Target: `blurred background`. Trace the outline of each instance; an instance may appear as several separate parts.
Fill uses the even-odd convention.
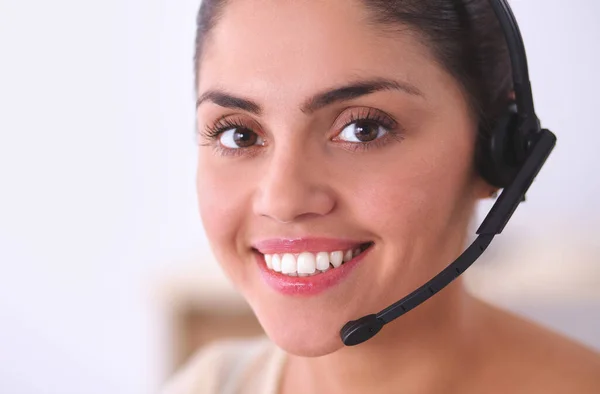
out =
[[[196,208],[194,178],[195,174],[194,109],[192,62],[195,19],[200,0],[115,0],[93,1],[59,0],[0,0],[0,392],[15,394],[53,393],[68,394],[138,394],[154,392],[175,367],[198,345],[214,338],[215,330],[225,335],[253,335],[261,331],[247,308],[224,279],[208,248]],[[600,133],[596,118],[600,83],[599,26],[600,2],[593,0],[512,0],[512,4],[526,42],[537,109],[544,125],[557,133],[560,143],[505,231],[467,275],[470,289],[479,296],[529,317],[600,350],[600,181]],[[490,204],[481,207],[482,215]]]

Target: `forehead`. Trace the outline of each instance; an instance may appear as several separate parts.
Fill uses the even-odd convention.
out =
[[[373,23],[360,0],[328,0],[324,1],[288,0],[231,0],[225,8],[223,15],[205,43],[199,75],[199,92],[218,87],[249,95],[264,94],[293,100],[296,92],[298,100],[327,86],[339,84],[358,77],[383,77],[402,80],[420,85],[426,96],[429,88],[435,89],[437,80],[445,85],[453,83],[434,60],[428,48],[422,44],[415,33],[399,25],[399,31],[391,32]]]

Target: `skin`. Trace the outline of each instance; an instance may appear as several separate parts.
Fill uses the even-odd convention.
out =
[[[598,356],[577,345],[468,296],[459,280],[416,309],[390,325],[372,340],[354,348],[345,348],[339,338],[339,330],[347,321],[378,311],[402,297],[432,277],[463,251],[475,203],[494,190],[476,175],[473,165],[476,122],[461,85],[436,62],[426,45],[413,32],[385,33],[365,22],[367,15],[360,2],[344,0],[294,2],[237,0],[228,5],[222,18],[206,40],[199,73],[198,96],[218,90],[260,105],[261,113],[224,107],[208,99],[199,104],[197,116],[200,141],[197,182],[200,213],[212,250],[228,276],[248,301],[271,340],[290,354],[281,381],[281,393],[339,393],[390,392],[390,387],[406,393],[600,392]],[[342,283],[318,295],[308,297],[281,295],[262,282],[251,243],[264,238],[294,238],[302,236],[335,237],[375,242],[370,254]],[[323,92],[360,81],[386,78],[410,85],[419,95],[398,89],[388,89],[327,105],[312,112],[305,108],[309,99]],[[388,133],[363,150],[358,142],[343,141],[339,134],[349,121],[370,110],[396,120],[398,134]],[[204,130],[224,115],[241,123],[259,135],[264,144],[225,152],[219,140],[202,136]]]

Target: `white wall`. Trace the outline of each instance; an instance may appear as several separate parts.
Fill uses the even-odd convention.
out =
[[[131,394],[151,392],[165,376],[165,322],[155,307],[154,290],[159,276],[194,263],[212,275],[218,270],[209,260],[200,258],[209,254],[196,211],[194,189],[195,146],[193,140],[194,117],[192,79],[192,45],[198,0],[129,0],[79,1],[71,0],[0,0],[0,393]],[[538,112],[543,121],[559,135],[559,146],[532,189],[528,203],[519,210],[506,233],[536,234],[539,239],[564,239],[563,250],[568,257],[571,238],[584,237],[576,250],[596,251],[600,212],[596,199],[600,191],[600,183],[592,170],[600,170],[600,134],[597,124],[597,93],[600,89],[598,44],[600,3],[593,0],[513,0],[513,4],[527,43]]]

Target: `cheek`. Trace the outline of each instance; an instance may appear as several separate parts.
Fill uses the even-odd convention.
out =
[[[433,242],[448,231],[448,226],[457,225],[456,219],[463,214],[472,176],[472,157],[473,153],[472,140],[465,131],[465,135],[458,138],[425,138],[414,143],[408,141],[401,154],[390,155],[368,174],[363,174],[360,186],[352,196],[355,200],[352,205],[359,207],[358,214],[384,237],[393,238],[408,244]]]
[[[382,290],[371,303],[382,307],[404,295],[429,279],[451,260],[462,246],[463,238],[468,225],[466,195],[472,168],[472,148],[463,142],[424,141],[402,150],[403,155],[390,156],[385,166],[380,164],[378,171],[362,175],[364,180],[353,195],[352,206],[357,207],[358,221],[371,230],[379,240],[381,244],[378,269],[372,274]]]
[[[236,241],[236,235],[244,225],[248,210],[245,186],[238,177],[228,176],[223,170],[211,162],[210,158],[206,158],[201,155],[199,160],[196,181],[199,211],[207,238],[218,261],[229,271],[227,266],[233,264],[237,250]]]

